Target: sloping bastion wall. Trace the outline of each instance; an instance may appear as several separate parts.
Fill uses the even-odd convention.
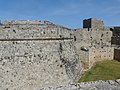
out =
[[[81,65],[79,57],[74,46],[74,40],[73,38],[71,29],[56,25],[46,21],[6,21],[6,23],[0,26],[0,89],[3,90],[32,90],[37,87],[55,86],[60,85],[68,85],[69,82],[75,82],[77,77],[79,76],[82,69],[82,65]]]

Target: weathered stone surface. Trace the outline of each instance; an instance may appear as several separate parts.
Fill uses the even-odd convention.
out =
[[[105,60],[113,60],[114,56],[114,49],[111,44],[112,31],[109,30],[111,29],[106,28],[102,29],[104,28],[98,28],[99,27],[101,27],[102,23],[101,25],[98,23],[95,22],[98,22],[93,20],[95,19],[91,19],[90,22],[88,21],[90,20],[86,21],[87,25],[89,23],[91,25],[93,23],[97,23],[96,24],[93,24],[93,27],[91,26],[91,28],[89,27],[81,29],[79,29],[75,31],[74,32],[75,37],[76,35],[76,40],[75,45],[77,49],[80,56],[80,60],[81,60],[85,69],[88,69],[92,67],[93,66],[95,62]],[[97,29],[95,28],[94,27],[94,25],[97,27]],[[101,21],[99,22],[103,23]],[[85,49],[86,47],[86,51]]]
[[[71,29],[70,29],[44,21],[45,22],[35,21],[9,21],[2,25],[0,27],[0,89],[3,90],[32,90],[36,87],[52,86],[59,85],[66,85],[70,82],[75,82],[79,76],[80,72],[81,72],[82,68],[78,54],[76,53],[76,49],[73,42],[74,41],[72,37],[73,37]]]
[[[36,38],[34,39],[45,38],[71,38],[69,37],[73,38],[72,37],[73,32],[72,29],[67,28],[57,25],[56,25],[52,23],[48,24],[47,22],[44,24],[45,23],[41,24],[29,24],[30,23],[32,23],[32,21],[30,22],[28,21],[28,24],[21,24],[18,23],[22,23],[27,23],[27,21],[16,21],[14,22],[13,20],[13,23],[17,23],[18,24],[5,24],[0,26],[0,39],[32,39]],[[35,23],[35,22],[34,20],[33,23]],[[36,21],[36,23],[37,22],[39,21]]]
[[[114,49],[115,48],[111,47],[111,43],[112,31],[109,30],[111,29],[106,28],[101,20],[93,19],[89,19],[88,21],[86,20],[84,24],[84,28],[82,29],[75,30],[58,25],[52,23],[47,21],[31,20],[7,20],[4,24],[0,24],[0,89],[3,90],[34,90],[38,89],[42,87],[48,87],[50,88],[44,88],[39,90],[100,90],[115,89],[117,90],[119,86],[119,80],[113,81],[107,81],[105,82],[103,81],[87,83],[83,83],[75,85],[73,84],[68,85],[69,83],[73,83],[78,81],[79,76],[84,69],[88,69],[93,66],[93,65],[96,61],[108,59],[109,60],[113,59],[114,53]],[[113,31],[115,32],[112,41],[115,41],[115,44],[119,42],[116,41],[120,39],[115,37],[117,36],[119,37],[118,31]]]
[[[6,88],[9,88],[9,90],[18,89],[18,90],[21,88],[26,90],[27,89],[32,90],[32,88],[37,87],[47,86],[52,85],[65,85],[69,83],[69,82],[73,82],[76,78],[78,74],[79,74],[82,67],[80,65],[79,59],[74,50],[72,46],[69,45],[72,44],[71,41],[17,41],[15,42],[4,41],[0,42],[0,66],[0,88],[3,90]],[[62,51],[61,49],[62,47]]]
[[[85,82],[78,84],[70,84],[66,86],[62,86],[52,87],[45,88],[37,89],[34,90],[120,90],[120,80],[119,79],[117,80],[112,80],[104,81],[100,80],[102,81],[89,82]]]

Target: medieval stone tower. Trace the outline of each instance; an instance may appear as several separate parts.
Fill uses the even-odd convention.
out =
[[[111,32],[109,27],[108,29],[106,26],[105,27],[103,21],[99,20],[100,19],[91,18],[89,19],[85,19],[83,22],[83,29],[79,29],[75,31],[74,32],[75,35],[77,39],[76,42],[76,47],[80,56],[80,60],[82,61],[84,68],[91,68],[96,61],[107,60],[112,60],[114,55],[114,49],[111,44],[112,30]]]

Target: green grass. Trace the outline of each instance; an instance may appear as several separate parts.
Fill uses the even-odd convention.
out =
[[[79,82],[86,82],[90,81],[103,80],[109,80],[120,79],[120,62],[114,60],[110,61],[106,60],[106,61],[97,62],[95,66],[94,66],[89,70],[84,73],[80,79]]]

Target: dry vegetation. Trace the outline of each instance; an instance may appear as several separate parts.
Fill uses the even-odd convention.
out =
[[[97,81],[95,80],[109,80],[120,79],[120,62],[119,62],[115,60],[110,61],[106,60],[106,61],[97,62],[95,66],[94,66],[89,70],[84,73],[79,81],[80,82]]]

